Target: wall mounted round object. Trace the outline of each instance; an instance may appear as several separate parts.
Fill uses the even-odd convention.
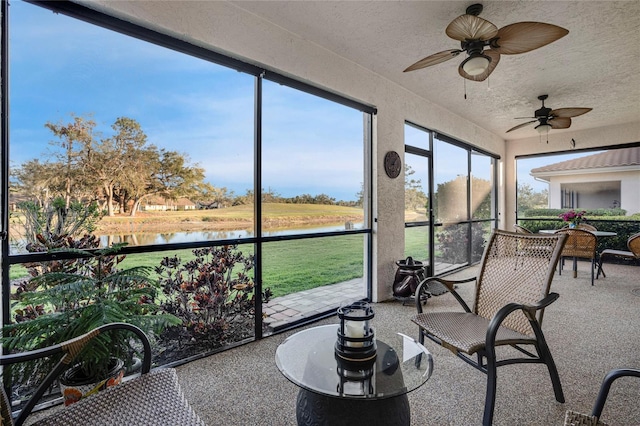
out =
[[[401,171],[402,162],[398,153],[394,151],[390,151],[385,154],[384,160],[384,167],[387,174],[390,178],[394,178],[398,177]]]

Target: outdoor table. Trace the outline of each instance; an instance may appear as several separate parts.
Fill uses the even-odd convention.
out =
[[[287,338],[277,349],[275,357],[277,366],[285,377],[300,388],[296,406],[297,425],[378,424],[410,425],[410,411],[407,393],[418,388],[429,379],[433,366],[432,356],[426,348],[411,337],[398,333],[393,336],[391,345],[376,339],[377,349],[375,363],[364,369],[340,368],[334,349],[337,337],[338,325],[326,325],[303,330]]]
[[[589,232],[596,236],[596,238],[605,237],[612,237],[617,235],[617,232],[603,231],[593,230],[581,229],[581,230]],[[576,278],[577,276],[577,259],[575,256],[573,259],[573,277]],[[553,234],[559,230],[539,230],[538,232],[542,234]]]

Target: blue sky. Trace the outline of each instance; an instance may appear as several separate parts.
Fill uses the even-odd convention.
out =
[[[72,114],[93,118],[98,124],[97,130],[107,137],[111,134],[110,125],[120,116],[131,117],[140,123],[150,142],[162,148],[179,151],[206,170],[206,180],[218,187],[226,187],[240,196],[253,186],[253,127],[254,77],[125,36],[18,1],[12,1],[10,8],[10,159],[12,166],[44,155],[54,137],[44,126],[46,121],[68,123]],[[271,82],[264,81],[263,150],[263,188],[273,190],[284,196],[325,193],[339,200],[354,200],[363,183],[362,144],[362,113]],[[565,157],[543,157],[519,162],[518,181],[527,183],[539,191],[547,186],[527,174],[530,168],[589,154],[575,154]],[[441,180],[453,179],[459,171],[460,159],[455,155],[438,155],[436,168]],[[405,135],[409,144],[415,137],[411,131]],[[417,175],[422,173],[415,164]]]
[[[111,135],[110,125],[120,116],[133,118],[140,123],[150,142],[161,148],[179,151],[206,170],[206,180],[218,187],[226,187],[240,196],[253,187],[254,77],[110,31],[18,1],[12,1],[10,9],[10,159],[12,167],[44,155],[54,137],[44,126],[45,122],[69,123],[72,115],[90,117],[98,123],[96,129],[105,137]],[[270,82],[264,81],[263,150],[263,188],[270,188],[284,196],[325,193],[339,200],[354,200],[363,180],[363,144],[362,113]]]

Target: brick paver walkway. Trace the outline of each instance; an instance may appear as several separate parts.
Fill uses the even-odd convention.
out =
[[[289,323],[320,314],[332,309],[337,309],[341,303],[356,301],[366,297],[365,287],[362,278],[356,279],[336,284],[328,285],[283,296],[271,299],[268,303],[263,306],[263,311],[267,316],[263,321],[265,325],[272,329],[281,327]]]

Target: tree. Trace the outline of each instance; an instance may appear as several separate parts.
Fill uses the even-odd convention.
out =
[[[202,199],[214,193],[221,197],[220,191],[204,181],[204,169],[196,165],[190,165],[186,156],[174,151],[162,150],[147,142],[147,137],[137,120],[120,116],[111,127],[114,132],[113,137],[97,138],[94,132],[95,122],[91,119],[73,116],[73,122],[53,124],[49,122],[45,124],[59,140],[52,143],[62,149],[47,155],[54,161],[43,163],[32,159],[13,171],[12,188],[35,199],[42,208],[55,197],[63,197],[67,211],[73,201],[86,203],[102,199],[108,215],[112,217],[115,213],[114,203],[118,203],[122,212],[132,206],[130,214],[134,216],[142,199],[154,195],[160,195],[166,198],[190,197],[195,200]]]
[[[523,184],[518,184],[517,195],[517,210],[520,215],[527,210],[537,208],[548,208],[548,191],[546,188],[539,192],[534,191],[530,184],[525,183]]]
[[[35,200],[37,207],[44,207],[47,203],[49,199],[57,195],[63,196],[64,194],[60,193],[56,190],[59,186],[60,181],[59,164],[42,163],[37,159],[33,159],[23,164],[19,167],[11,171],[12,180],[11,187],[12,192],[16,192]]]
[[[445,221],[468,220],[467,207],[467,177],[464,175],[459,175],[454,179],[437,185],[437,189],[434,202],[434,208],[437,213],[439,219]],[[470,215],[474,218],[488,218],[492,217],[491,206],[491,182],[485,179],[472,177],[471,196],[471,210]]]
[[[136,166],[140,166],[138,160],[141,155],[139,151],[143,149],[147,140],[147,136],[142,130],[140,124],[133,119],[120,116],[111,127],[116,133],[113,137],[102,139],[98,142],[94,140],[87,141],[83,149],[82,165],[84,170],[83,176],[92,176],[97,182],[105,198],[106,211],[109,216],[114,216],[114,199],[117,191],[127,173],[133,173]]]
[[[72,198],[73,192],[79,187],[90,185],[88,175],[85,179],[81,164],[82,160],[82,149],[94,143],[93,133],[96,123],[92,120],[71,114],[73,122],[65,124],[60,123],[54,124],[48,121],[45,125],[51,132],[61,140],[51,143],[60,146],[64,152],[57,152],[52,155],[60,167],[58,173],[62,181],[63,191],[62,195],[65,200],[65,208],[69,208]]]
[[[434,209],[437,216],[437,220],[447,222],[462,220],[467,220],[467,181],[466,176],[459,175],[454,179],[437,185],[434,202]]]
[[[422,183],[420,179],[416,179],[412,176],[416,173],[409,164],[405,164],[405,210],[411,211],[426,210],[427,209],[428,199],[422,188]]]
[[[475,177],[472,177],[471,196],[471,217],[477,219],[490,219],[493,215],[491,210],[492,190],[492,186],[490,181],[488,180]]]

